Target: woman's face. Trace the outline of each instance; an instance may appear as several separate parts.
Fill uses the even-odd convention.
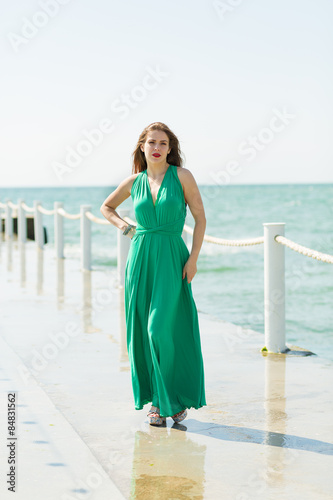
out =
[[[162,131],[155,130],[148,132],[145,144],[141,145],[141,149],[145,154],[146,159],[147,163],[154,163],[163,164],[167,163],[166,159],[171,150],[169,146],[169,139],[166,133]]]

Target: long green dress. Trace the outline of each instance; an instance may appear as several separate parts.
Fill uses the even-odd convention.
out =
[[[179,179],[176,166],[169,165],[162,182],[154,205],[146,169],[138,174],[133,183],[131,191],[137,225],[135,234],[131,240],[125,271],[125,313],[127,333],[127,347],[130,363],[135,409],[139,410],[149,402],[160,409],[160,415],[166,417],[171,416],[187,408],[199,408],[206,405],[204,381],[204,371],[197,310],[192,293],[191,283],[187,283],[187,276],[182,280],[183,268],[189,256],[189,251],[181,235],[185,221],[187,208],[184,197],[183,189]]]

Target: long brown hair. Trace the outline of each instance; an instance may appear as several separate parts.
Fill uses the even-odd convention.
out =
[[[168,163],[173,165],[183,167],[183,162],[182,153],[180,147],[179,141],[175,134],[172,132],[168,126],[161,122],[153,122],[144,129],[139,138],[135,149],[133,153],[132,152],[133,162],[132,173],[138,173],[143,171],[147,169],[147,164],[144,152],[142,152],[140,146],[144,144],[146,141],[148,133],[153,130],[157,130],[165,132],[168,137],[169,141],[169,147],[171,150],[166,159]]]

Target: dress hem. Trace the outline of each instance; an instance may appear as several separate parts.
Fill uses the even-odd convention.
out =
[[[203,406],[207,406],[207,403],[203,403],[205,404],[198,405],[194,405],[185,407],[181,407],[171,415],[162,415],[161,413],[161,417],[171,417],[176,414],[187,409],[197,409],[195,410],[202,408]],[[135,406],[135,410],[142,410],[144,405],[149,404],[147,403],[152,403],[152,400],[150,399],[148,400],[144,400],[140,406]]]

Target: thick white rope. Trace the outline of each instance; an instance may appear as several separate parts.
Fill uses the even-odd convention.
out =
[[[57,211],[59,214],[68,219],[75,220],[80,219],[81,217],[81,213],[75,214],[70,214],[66,212],[63,208],[59,208]]]
[[[22,204],[22,208],[27,212],[31,212],[31,213],[35,211],[34,207],[30,207],[28,206],[23,202]]]
[[[17,209],[18,207],[18,205],[13,203],[14,202],[8,201],[9,208],[10,207],[13,209]]]
[[[204,237],[204,241],[220,245],[231,246],[249,246],[253,245],[262,244],[264,243],[264,237],[260,237],[256,238],[240,240],[230,240],[218,238],[206,235]]]
[[[55,212],[54,208],[53,210],[51,210],[45,209],[45,208],[41,206],[43,205],[38,205],[38,210],[42,213],[46,215],[53,215]]]
[[[242,239],[238,240],[224,239],[211,236],[207,235],[204,236],[204,241],[220,245],[229,246],[246,246],[260,244],[264,243],[264,237],[253,238],[249,239]],[[190,226],[184,225],[184,231],[188,233],[193,235],[193,230]]]
[[[297,252],[306,256],[311,257],[320,261],[328,263],[333,263],[333,256],[331,255],[316,251],[300,245],[280,235],[276,235],[275,239],[278,243],[282,244]]]
[[[90,220],[98,224],[103,225],[110,225],[110,223],[109,221],[105,219],[99,218],[91,213],[90,211],[86,211],[85,214],[89,220]]]

